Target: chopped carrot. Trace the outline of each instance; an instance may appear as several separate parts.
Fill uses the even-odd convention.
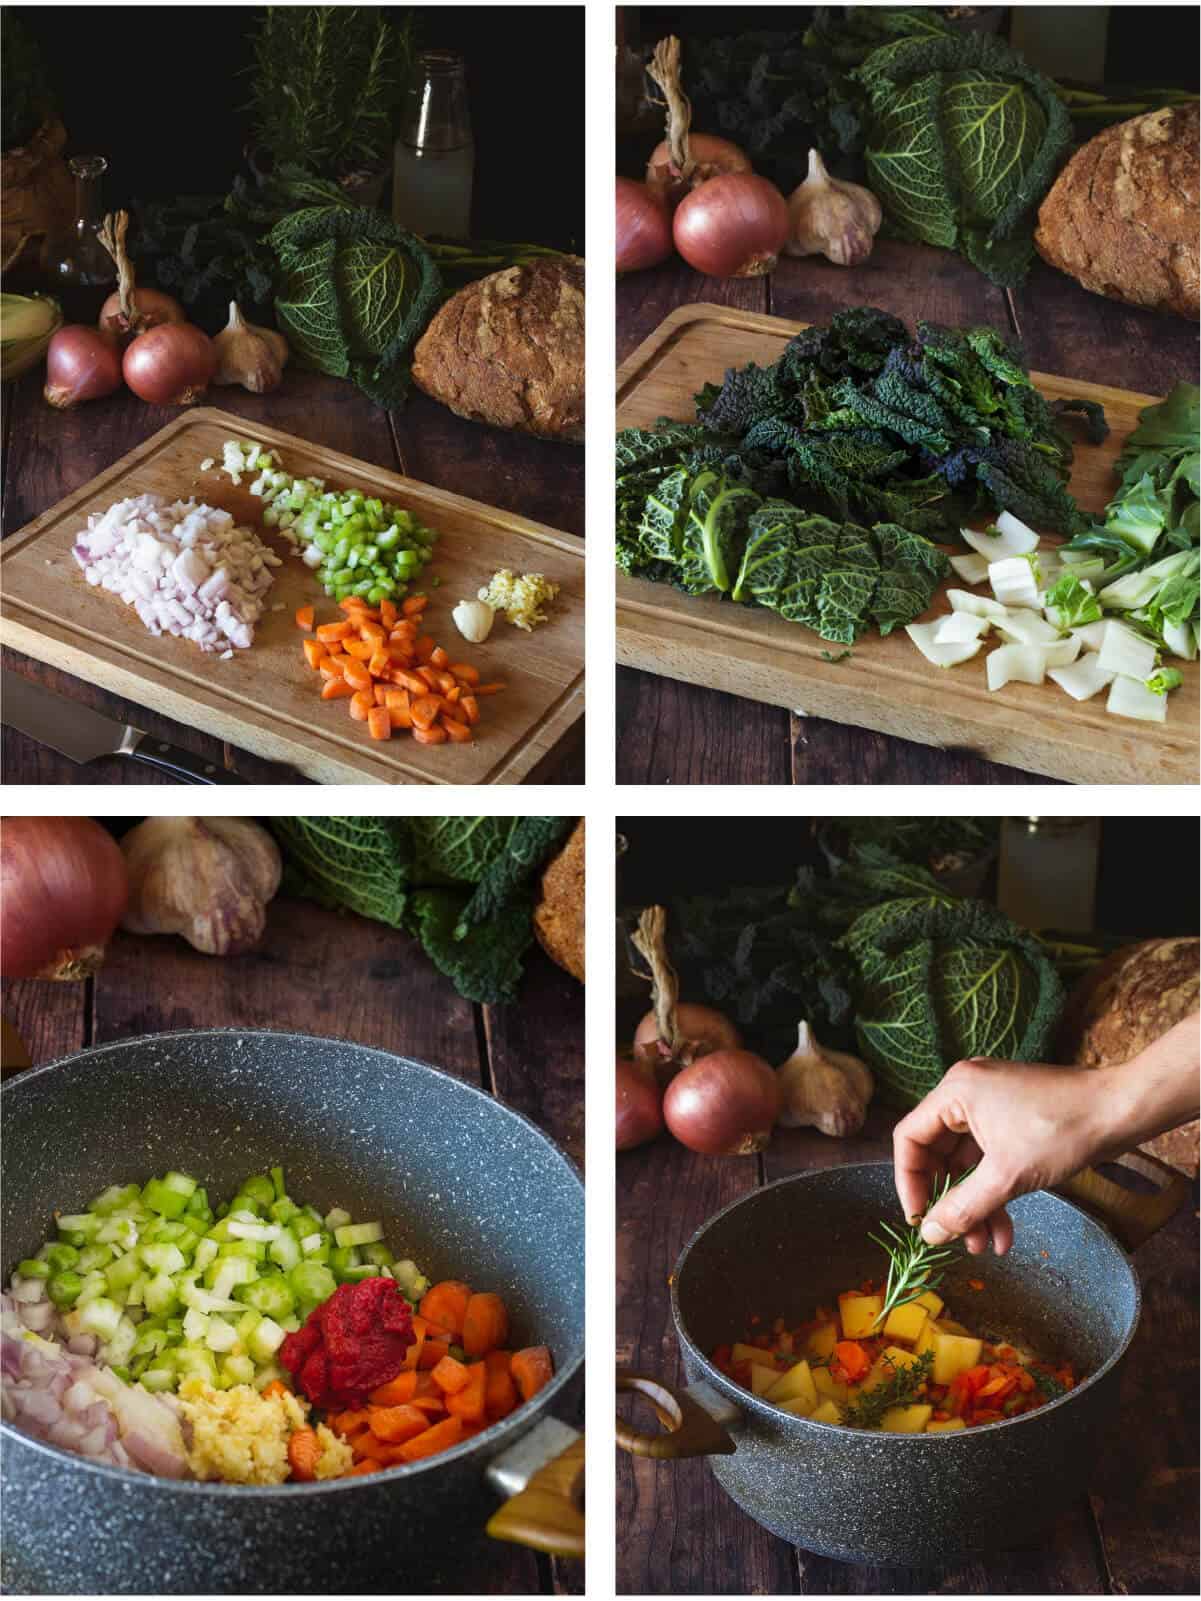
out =
[[[441,709],[439,700],[433,696],[424,693],[411,702],[412,721],[416,729],[427,730],[435,723]]]
[[[352,595],[345,598],[339,604],[340,608],[352,617],[360,621],[366,618],[374,619],[377,615],[366,600],[361,596]]]
[[[295,614],[295,619],[297,627],[307,632],[312,630],[314,623],[314,607],[310,604],[298,607]]]
[[[349,639],[344,642],[343,649],[347,655],[360,662],[367,662],[373,654],[373,648],[370,643],[362,640]]]
[[[349,620],[320,625],[316,630],[317,638],[325,643],[342,641],[353,636],[355,632],[355,625]]]
[[[309,666],[312,670],[317,670],[321,662],[327,655],[326,647],[316,639],[306,638],[303,642],[304,655]]]
[[[425,664],[417,669],[417,674],[430,690],[438,690],[440,687],[438,670]]]
[[[366,722],[374,703],[370,689],[361,689],[354,692],[351,697],[349,707],[350,716],[355,720]]]
[[[393,703],[388,705],[389,715],[393,729],[411,730],[413,726],[410,706],[407,699],[401,703]],[[407,692],[401,691],[400,693],[407,696]]]
[[[368,662],[368,668],[372,675],[377,677],[392,667],[391,657],[383,647],[376,647],[373,652]]]
[[[441,1359],[431,1373],[432,1380],[446,1394],[453,1394],[464,1388],[470,1381],[470,1372],[469,1367],[448,1355]]]
[[[481,676],[478,669],[466,663],[450,663],[448,670],[455,678],[470,685],[478,684]]]
[[[448,694],[458,687],[453,675],[439,669],[436,673],[436,685],[442,694]]]
[[[419,616],[426,608],[428,604],[428,596],[418,594],[407,598],[402,603],[401,611],[404,617],[409,618]]]
[[[424,1411],[407,1403],[394,1407],[372,1407],[371,1412],[372,1421],[371,1430],[376,1438],[391,1445],[400,1444],[427,1430],[430,1421]]]
[[[473,1292],[470,1286],[463,1281],[445,1280],[435,1284],[427,1291],[420,1304],[420,1316],[457,1335],[462,1333],[467,1308]]]
[[[364,1408],[331,1414],[328,1419],[329,1425],[335,1433],[349,1439],[355,1435],[371,1428],[372,1418],[370,1409]]]
[[[350,1468],[348,1476],[360,1476],[379,1471],[379,1464],[369,1459],[364,1459],[357,1462]]]
[[[474,695],[463,695],[460,700],[459,704],[465,720],[470,725],[476,724],[479,720],[479,711],[478,702]]]
[[[846,1382],[856,1382],[867,1373],[871,1365],[871,1360],[863,1345],[855,1340],[843,1340],[837,1342],[833,1349],[834,1362],[842,1371]]]
[[[351,659],[344,668],[344,675],[348,683],[356,690],[370,690],[372,683],[372,676],[366,664]]]
[[[316,1466],[321,1453],[316,1431],[307,1427],[293,1431],[288,1442],[288,1458],[292,1479],[304,1482],[316,1479]]]
[[[469,743],[474,742],[470,727],[449,717],[444,714],[441,720],[441,724],[449,740],[458,743]]]
[[[373,693],[374,703],[378,706],[382,706],[387,704],[387,695],[390,693],[395,693],[389,686],[386,681],[378,681],[373,686]]]
[[[381,624],[385,629],[390,630],[395,626],[398,614],[395,603],[386,597],[380,601],[379,612],[379,619]]]
[[[344,677],[339,676],[328,678],[321,692],[321,698],[325,700],[340,698],[351,697],[355,692],[350,684],[346,682]]]
[[[461,1333],[463,1349],[469,1357],[480,1356],[505,1345],[509,1331],[509,1321],[507,1311],[500,1296],[490,1292],[472,1294],[466,1305]]]
[[[377,1437],[373,1431],[365,1431],[355,1437],[352,1443],[352,1449],[356,1456],[370,1460],[380,1466],[392,1466],[397,1459],[394,1454],[396,1448],[392,1443]]]
[[[449,1415],[459,1417],[466,1423],[479,1423],[485,1420],[487,1372],[483,1362],[479,1361],[467,1367],[467,1382],[459,1391],[446,1395],[446,1408]]]
[[[445,1396],[440,1392],[429,1394],[419,1394],[415,1395],[411,1404],[432,1417],[439,1417],[446,1413]]]
[[[419,635],[414,642],[414,652],[418,661],[422,663],[428,662],[436,645],[435,641],[429,635]]]
[[[386,707],[373,705],[369,711],[367,717],[368,727],[371,738],[377,740],[386,740],[391,737],[392,729],[391,717]]]
[[[327,654],[324,658],[320,659],[318,663],[318,669],[325,679],[342,679],[346,663],[345,659]],[[305,643],[318,643],[314,641],[306,641]]]
[[[524,1348],[514,1353],[511,1362],[511,1371],[523,1401],[528,1401],[549,1382],[553,1375],[553,1366],[549,1350],[544,1346]]]
[[[435,646],[430,655],[430,665],[436,668],[441,669],[447,667],[450,659],[448,654],[442,646]]]
[[[511,1372],[512,1352],[495,1350],[487,1353],[483,1359],[487,1375],[485,1405],[488,1418],[493,1422],[507,1415],[518,1405],[518,1391]]]
[[[399,1447],[401,1458],[406,1462],[417,1461],[451,1447],[463,1438],[463,1421],[457,1417],[449,1417]]]
[[[475,685],[474,692],[476,696],[489,696],[499,693],[509,686],[503,681],[498,681],[483,685]]]
[[[428,1370],[436,1367],[441,1359],[449,1354],[449,1340],[441,1340],[427,1339],[423,1346],[418,1359],[418,1368]]]
[[[449,737],[446,731],[442,726],[435,724],[426,728],[422,728],[414,724],[411,735],[418,744],[437,745],[447,742]]]
[[[394,680],[415,695],[422,696],[427,695],[429,687],[424,680],[415,672],[394,669],[393,674]]]
[[[271,1399],[291,1393],[281,1380],[275,1379],[270,1382],[260,1393],[264,1399]]]
[[[377,648],[383,645],[387,638],[387,631],[379,624],[373,621],[364,621],[360,626],[359,632],[361,639],[370,643]]]
[[[417,1372],[401,1372],[394,1378],[370,1393],[368,1399],[371,1404],[388,1407],[408,1404],[413,1398],[417,1389]]]

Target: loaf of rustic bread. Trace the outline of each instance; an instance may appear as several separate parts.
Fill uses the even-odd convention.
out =
[[[1059,1029],[1059,1060],[1091,1068],[1119,1064],[1129,1060],[1197,1011],[1201,989],[1201,939],[1174,938],[1148,941],[1120,948],[1083,978],[1070,995]],[[1195,1175],[1198,1170],[1198,1122],[1192,1122],[1154,1138],[1144,1148],[1182,1170]]]
[[[542,877],[540,901],[534,913],[534,925],[537,938],[551,959],[583,983],[585,978],[585,821],[580,818],[563,848],[547,867]]]
[[[1040,207],[1035,243],[1041,257],[1095,293],[1136,305],[1166,310],[1191,319],[1199,317],[1198,256],[1199,205],[1198,106],[1151,112],[1100,132],[1072,157]]]
[[[463,417],[552,439],[582,441],[584,424],[584,262],[578,257],[546,258],[498,272],[462,289],[440,309],[416,347],[412,368],[413,379],[423,391]]]

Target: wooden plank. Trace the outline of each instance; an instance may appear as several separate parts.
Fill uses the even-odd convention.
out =
[[[90,1017],[90,981],[73,982],[7,979],[0,980],[0,1012],[21,1039],[33,1067],[76,1052],[87,1043]]]
[[[676,307],[699,301],[759,313],[768,310],[768,280],[761,278],[719,280],[696,273],[680,258],[673,257],[658,267],[618,277],[616,284],[616,354],[619,364],[626,361],[638,345],[648,338]]]
[[[761,609],[745,609],[618,574],[618,662],[814,715],[941,747],[956,746],[980,758],[1075,782],[1195,782],[1199,764],[1197,667],[1185,667],[1185,682],[1164,725],[1141,725],[1107,715],[1103,696],[1081,705],[1044,686],[1010,686],[999,696],[987,690],[983,655],[948,674],[933,673],[901,630],[888,638],[867,637],[842,661],[817,636]],[[702,382],[736,364],[773,359],[799,325],[713,306],[680,307],[623,363],[618,375],[618,426],[645,426],[660,416],[690,416],[692,395]],[[1112,460],[1148,396],[1035,372],[1034,380],[1051,399],[1075,395],[1104,403],[1114,431],[1104,445],[1078,447],[1072,490],[1085,509],[1100,510],[1110,494]],[[946,611],[945,589],[960,582],[952,578],[934,602],[934,613]]]
[[[782,709],[681,681],[619,666],[616,677],[617,715],[617,782],[623,784],[705,783],[762,784],[789,783],[788,714]]]
[[[828,719],[790,714],[792,753],[791,781],[795,784],[976,784],[1055,783],[1059,781],[1015,767],[996,763],[976,755],[973,751],[952,746],[936,748]]]
[[[855,269],[845,269],[820,257],[784,258],[768,280],[770,314],[813,324],[827,322],[835,313],[853,306],[878,306],[903,319],[911,328],[919,319],[954,326],[986,323],[1008,333],[1010,319],[1005,294],[980,273],[965,269],[963,259],[946,250],[877,237],[868,260]]]
[[[469,594],[499,566],[540,570],[562,585],[554,623],[527,639],[501,623],[486,646],[472,647],[472,658],[488,677],[503,677],[511,687],[490,701],[478,740],[469,745],[425,748],[408,738],[375,743],[337,707],[322,706],[299,651],[292,615],[297,604],[314,596],[304,564],[289,559],[277,572],[270,610],[259,626],[254,647],[225,662],[178,638],[154,638],[117,598],[89,590],[70,555],[71,542],[84,517],[125,494],[167,490],[174,495],[195,487],[209,499],[227,503],[237,492],[213,474],[200,476],[197,464],[208,456],[220,460],[222,439],[244,430],[241,420],[202,408],[184,415],[6,542],[2,561],[7,593],[2,625],[5,642],[302,772],[320,782],[517,783],[583,713],[583,560],[580,540],[267,427],[255,426],[254,437],[279,449],[289,469],[399,499],[442,533],[436,569],[452,594]],[[443,615],[443,635],[454,628]]]
[[[513,1005],[482,1008],[487,1056],[487,1083],[497,1097],[539,1124],[582,1170],[584,1159],[584,986],[552,962],[539,947],[530,952],[518,999]]]

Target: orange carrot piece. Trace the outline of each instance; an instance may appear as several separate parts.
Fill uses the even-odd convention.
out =
[[[416,1393],[418,1374],[414,1371],[400,1373],[394,1378],[370,1393],[368,1399],[371,1404],[388,1407],[409,1404]]]
[[[473,694],[462,696],[458,704],[466,722],[470,725],[478,723],[480,715],[478,702]]]
[[[496,694],[502,691],[508,687],[506,682],[502,681],[497,681],[484,685],[476,685],[473,693],[477,696],[487,696]]]
[[[361,689],[354,692],[351,696],[349,707],[350,716],[355,720],[366,722],[374,704],[370,689]]]
[[[428,1417],[422,1410],[409,1404],[404,1404],[393,1407],[375,1407],[371,1408],[372,1422],[372,1432],[376,1438],[390,1445],[401,1444],[423,1432],[430,1426]]]
[[[387,704],[386,696],[390,693],[394,693],[389,687],[386,682],[378,681],[373,686],[373,697],[375,705],[379,706],[383,706]]]
[[[473,743],[473,736],[469,726],[443,714],[441,724],[445,731],[449,740],[456,743]]]
[[[372,1420],[370,1410],[364,1408],[331,1414],[327,1420],[332,1431],[350,1440],[357,1434],[370,1429]]]
[[[381,625],[388,630],[395,626],[398,615],[396,605],[389,598],[384,598],[379,604],[379,617]]]
[[[389,690],[386,702],[393,728],[411,729],[413,725],[409,695],[406,690]]]
[[[436,723],[426,728],[421,728],[414,723],[412,730],[412,737],[418,743],[426,745],[439,745],[447,742],[449,737],[445,729]]]
[[[453,1334],[461,1334],[468,1304],[473,1293],[470,1285],[463,1281],[446,1280],[433,1284],[420,1303],[420,1314],[428,1323],[434,1323]]]
[[[455,1445],[463,1438],[463,1421],[457,1417],[449,1417],[428,1429],[424,1433],[405,1443],[399,1448],[401,1459],[406,1462],[413,1462],[438,1453]]]
[[[415,729],[428,730],[434,723],[440,712],[440,702],[436,697],[423,693],[411,702],[412,719]]]
[[[368,620],[361,623],[359,629],[360,638],[370,643],[376,648],[380,647],[386,642],[387,632],[380,624],[374,621]]]
[[[291,1393],[281,1380],[276,1379],[271,1381],[260,1393],[264,1399],[270,1399]]]
[[[378,677],[391,668],[392,664],[391,658],[384,647],[376,647],[368,662],[368,669],[374,676]]]
[[[445,695],[458,688],[457,683],[452,674],[438,669],[436,675],[437,687],[442,694]]]
[[[401,669],[394,669],[393,674],[394,680],[417,696],[425,696],[428,692],[429,686],[414,672]]]
[[[855,1340],[843,1340],[837,1342],[833,1349],[834,1362],[843,1370],[846,1381],[855,1382],[864,1377],[871,1366],[871,1360],[862,1344]]]
[[[391,739],[392,727],[391,718],[387,708],[383,706],[372,706],[368,713],[367,720],[370,737],[376,741]]]
[[[295,1481],[308,1482],[316,1479],[316,1466],[321,1453],[315,1429],[306,1427],[293,1431],[288,1440],[288,1459],[291,1471],[290,1476]]]
[[[460,1418],[466,1423],[482,1423],[485,1419],[487,1370],[481,1361],[467,1367],[468,1381],[461,1390],[446,1397],[446,1407],[449,1415]]]
[[[341,676],[329,677],[321,690],[321,696],[323,700],[351,697],[355,692],[350,684]]]
[[[327,679],[339,679],[343,677],[346,661],[344,657],[328,654],[318,662],[318,671]]]
[[[393,1454],[396,1448],[391,1443],[376,1436],[373,1431],[365,1431],[355,1436],[352,1445],[352,1449],[357,1457],[371,1461],[380,1466],[392,1466],[396,1459]]]
[[[448,654],[442,646],[436,646],[430,656],[430,665],[438,669],[442,669],[448,666],[450,658]]]
[[[402,604],[401,610],[404,617],[409,618],[418,616],[428,607],[428,596],[421,594],[406,597]]]
[[[511,1361],[511,1372],[520,1392],[523,1401],[528,1401],[553,1377],[553,1366],[549,1350],[545,1345],[521,1349],[514,1354]]]
[[[417,660],[422,663],[428,662],[436,644],[432,637],[427,635],[419,635],[414,642],[414,652]]]
[[[353,595],[345,598],[339,604],[340,608],[358,622],[367,619],[375,619],[377,614],[363,597]]]
[[[344,675],[347,681],[355,690],[370,690],[372,683],[372,676],[366,664],[355,660],[351,659],[344,669]]]
[[[315,613],[313,605],[308,604],[298,607],[295,613],[295,621],[298,628],[307,632],[313,630]]]
[[[356,660],[362,662],[368,661],[373,653],[373,646],[368,642],[357,639],[347,639],[343,647],[346,654]]]
[[[484,1364],[487,1375],[485,1406],[487,1416],[490,1421],[495,1421],[508,1415],[518,1404],[518,1391],[511,1372],[512,1353],[506,1350],[494,1350],[487,1353],[484,1358]]]
[[[438,670],[426,665],[417,668],[417,674],[430,690],[440,690]]]
[[[431,1373],[432,1381],[447,1395],[453,1394],[464,1388],[470,1380],[470,1372],[467,1366],[449,1355],[440,1360]]]
[[[317,670],[321,662],[327,655],[326,647],[320,642],[312,638],[307,638],[302,642],[305,659],[310,669]]]
[[[316,630],[317,638],[325,643],[329,643],[344,640],[353,636],[355,632],[355,625],[349,620],[320,625]]]
[[[347,1476],[362,1476],[379,1470],[380,1465],[369,1459],[364,1459],[355,1463],[349,1470]]]
[[[474,685],[479,683],[481,675],[476,668],[467,663],[450,663],[448,670],[458,680],[469,685]]]
[[[426,1339],[418,1359],[418,1369],[431,1370],[436,1367],[441,1359],[449,1354],[449,1340]]]
[[[462,1330],[462,1345],[468,1357],[481,1356],[506,1344],[509,1331],[509,1321],[506,1307],[499,1295],[491,1292],[473,1294],[467,1303]]]

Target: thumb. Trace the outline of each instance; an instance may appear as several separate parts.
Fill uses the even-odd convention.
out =
[[[985,1155],[976,1169],[963,1181],[950,1189],[923,1219],[920,1232],[924,1242],[938,1247],[964,1235],[972,1228],[984,1223],[1013,1197],[1014,1187],[1002,1173],[998,1160]]]

